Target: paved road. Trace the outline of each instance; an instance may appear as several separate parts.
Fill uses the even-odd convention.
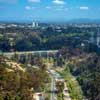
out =
[[[51,93],[52,91],[51,96],[51,100],[56,100],[57,98],[56,99],[55,88],[55,81],[53,77],[52,76],[51,88]]]
[[[52,71],[51,70],[47,70],[50,72],[51,80],[51,99],[49,100],[57,100],[57,94],[55,93],[56,87],[55,81],[54,77],[55,77]]]

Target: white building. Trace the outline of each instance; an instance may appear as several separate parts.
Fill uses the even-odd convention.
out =
[[[97,38],[96,43],[99,48],[100,46],[100,33],[98,28]]]
[[[38,23],[37,22],[33,22],[32,25],[33,28],[38,27]]]

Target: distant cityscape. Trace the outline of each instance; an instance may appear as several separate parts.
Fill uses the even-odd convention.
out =
[[[51,32],[51,30],[55,33],[61,34],[62,33],[66,34],[67,30],[70,28],[74,29],[75,27],[76,29],[76,33],[78,28],[79,29],[82,30],[79,32],[83,33],[82,32],[84,33],[85,32],[90,35],[88,39],[83,40],[83,43],[91,43],[97,45],[99,48],[100,46],[100,24],[95,24],[87,23],[89,24],[83,23],[78,23],[74,24],[76,23],[61,24],[57,24],[45,23],[34,22],[30,23],[25,23],[27,24],[23,23],[0,23],[0,37],[6,36],[5,37],[10,39],[7,39],[11,42],[10,45],[14,45],[13,41],[12,43],[11,40],[12,42],[17,35],[19,31],[19,33],[22,32],[26,32],[24,33],[32,32],[30,33],[34,32],[32,33],[36,32],[38,34],[43,33],[46,29],[50,29]],[[73,38],[81,38],[77,36],[75,37]]]

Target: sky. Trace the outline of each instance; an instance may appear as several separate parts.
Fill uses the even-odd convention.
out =
[[[13,20],[17,21],[22,20],[26,20],[43,21],[65,21],[73,19],[85,18],[94,19],[100,19],[100,0],[0,0],[0,21],[7,21]]]

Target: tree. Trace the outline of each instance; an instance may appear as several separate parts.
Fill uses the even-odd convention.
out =
[[[60,92],[62,99],[63,100],[63,95],[64,83],[60,81],[57,81],[56,84],[56,86],[59,94]]]

